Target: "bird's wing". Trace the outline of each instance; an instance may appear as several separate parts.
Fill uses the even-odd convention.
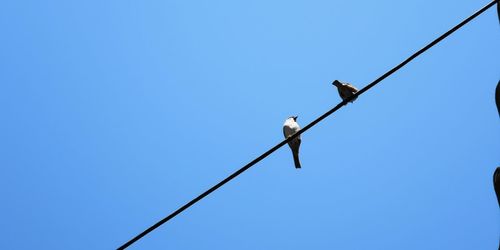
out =
[[[342,88],[338,88],[338,90],[339,96],[343,99],[347,98],[346,97],[346,96],[341,89]]]
[[[344,86],[348,89],[353,93],[355,93],[359,90],[357,88],[352,85],[348,83],[344,85]]]

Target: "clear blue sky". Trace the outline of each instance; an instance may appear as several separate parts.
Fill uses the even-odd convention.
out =
[[[4,1],[0,8],[0,117],[0,198],[1,234],[0,249],[114,249],[282,140],[282,124],[289,115],[297,115],[302,127],[341,101],[331,83],[335,79],[346,80],[361,88],[478,9],[489,1],[228,1],[26,1]],[[289,148],[283,147],[250,170],[133,245],[130,249],[497,249],[499,239],[500,215],[492,185],[492,172],[500,163],[500,122],[494,103],[494,89],[500,77],[500,31],[496,10],[491,9],[386,80],[303,135],[301,154],[303,169],[295,170]]]

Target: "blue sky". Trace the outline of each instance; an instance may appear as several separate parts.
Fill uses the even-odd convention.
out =
[[[19,1],[4,1],[0,10],[0,83],[0,145],[1,249],[114,249],[282,140],[282,124],[289,115],[297,115],[302,127],[341,101],[331,83],[335,79],[345,80],[361,88],[484,5],[487,1],[195,1]],[[130,247],[135,249],[496,249],[500,232],[500,216],[492,185],[492,172],[500,163],[499,117],[494,104],[494,89],[499,78],[500,32],[496,11],[492,8],[368,92],[303,135],[301,150],[302,170],[294,169],[290,150],[285,146],[251,169]]]

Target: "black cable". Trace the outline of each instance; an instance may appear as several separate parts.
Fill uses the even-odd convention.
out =
[[[130,240],[117,249],[121,250],[126,248],[141,238],[161,225],[168,221],[211,193],[251,167],[275,151],[312,127],[348,103],[348,102],[362,94],[377,84],[384,79],[398,70],[424,52],[473,19],[495,4],[498,0],[494,0],[488,4],[436,39],[426,46],[415,53],[405,60],[365,87],[349,98],[344,100],[333,108],[303,128],[292,136],[281,142],[258,157],[220,182],[195,198],[172,213],[144,231]]]
[[[500,3],[497,3],[497,12],[499,20],[500,22]]]

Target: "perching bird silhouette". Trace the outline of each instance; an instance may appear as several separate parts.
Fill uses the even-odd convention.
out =
[[[344,100],[345,100],[353,95],[357,92],[358,92],[358,89],[349,83],[343,82],[341,82],[337,80],[336,80],[331,84],[337,87],[338,91],[339,94],[343,101]],[[356,98],[353,98],[355,99],[350,100],[351,104]]]
[[[283,126],[283,129],[284,137],[287,138],[291,136],[300,130],[300,127],[296,121],[298,116],[290,116],[285,122]],[[301,166],[299,158],[299,150],[301,142],[301,140],[300,135],[299,135],[288,143],[291,149],[293,156],[295,166],[298,170]]]

